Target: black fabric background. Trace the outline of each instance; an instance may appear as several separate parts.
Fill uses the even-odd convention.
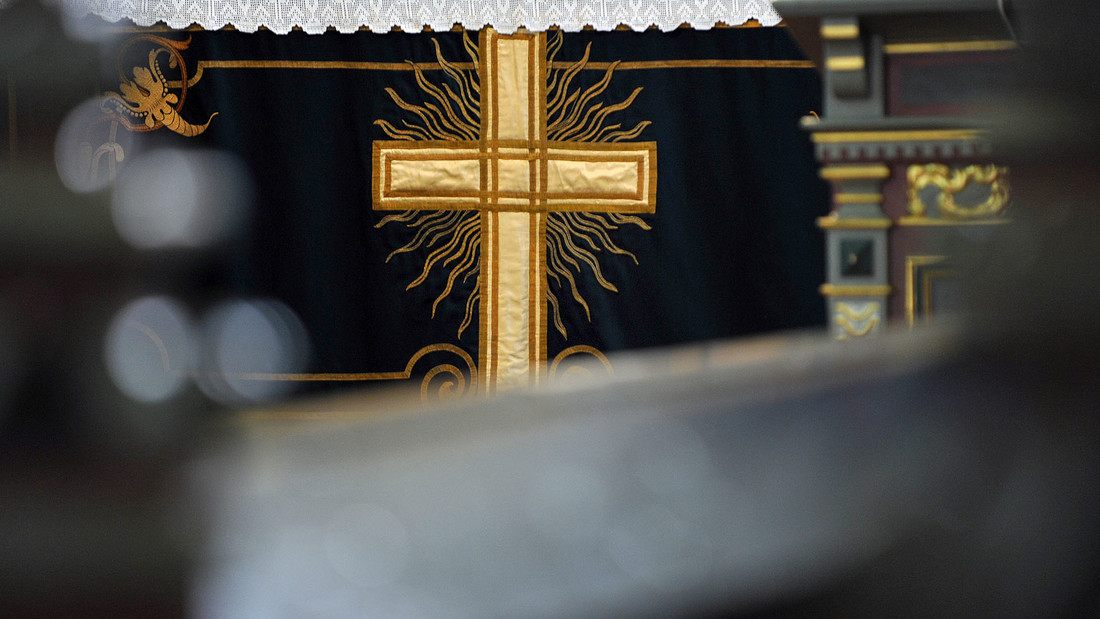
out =
[[[644,119],[653,122],[638,139],[658,144],[658,193],[656,215],[646,216],[650,232],[625,225],[613,234],[616,243],[637,255],[639,266],[625,256],[603,254],[601,266],[620,292],[604,291],[587,272],[577,279],[592,310],[591,323],[567,292],[558,293],[569,338],[550,330],[549,358],[567,346],[586,344],[610,352],[824,324],[824,305],[816,289],[824,277],[824,246],[813,220],[827,211],[827,188],[817,177],[808,136],[797,127],[799,118],[821,108],[818,73],[808,68],[673,68],[617,71],[601,100],[616,104],[638,87],[645,88],[631,107],[615,116],[627,128]],[[372,121],[381,117],[395,123],[404,114],[383,91],[388,86],[412,103],[424,101],[410,71],[251,68],[209,69],[188,92],[181,115],[194,123],[218,112],[205,135],[178,141],[233,151],[245,162],[257,187],[257,199],[245,234],[234,244],[228,264],[235,293],[279,298],[295,310],[308,327],[314,351],[313,372],[389,372],[402,370],[415,351],[434,343],[457,343],[477,359],[477,324],[455,340],[469,288],[454,290],[431,320],[431,303],[443,288],[445,275],[437,269],[426,283],[407,292],[404,287],[419,274],[426,252],[404,254],[385,264],[385,256],[408,240],[410,232],[396,223],[374,229],[381,216],[370,204],[372,140],[389,139]],[[184,55],[192,73],[198,60],[302,60],[400,62],[435,62],[433,37],[449,60],[468,61],[459,33],[253,34],[195,31]],[[783,27],[567,34],[557,61],[576,61],[590,42],[592,62],[701,59],[803,59]],[[589,85],[602,78],[602,71],[582,71],[578,79]]]

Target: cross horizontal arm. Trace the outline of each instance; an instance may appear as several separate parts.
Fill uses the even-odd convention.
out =
[[[656,146],[655,142],[621,143],[530,142],[519,140],[502,140],[497,142],[481,141],[379,141],[374,143],[373,207],[378,210],[475,210],[505,212],[545,212],[568,211],[650,213],[655,211],[656,185]],[[494,175],[494,183],[482,183],[483,175]],[[531,181],[533,176],[545,175],[545,183]]]

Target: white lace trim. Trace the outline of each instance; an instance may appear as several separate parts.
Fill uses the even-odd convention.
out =
[[[637,31],[654,25],[666,32],[687,23],[698,29],[708,29],[720,22],[729,25],[740,25],[753,18],[766,26],[776,25],[782,19],[768,0],[60,0],[69,10],[80,16],[90,13],[112,22],[128,19],[140,26],[150,26],[162,21],[172,28],[182,29],[195,24],[209,31],[231,25],[239,31],[252,32],[263,26],[277,33],[286,33],[297,26],[309,33],[320,33],[331,27],[341,32],[354,32],[363,25],[377,32],[387,31],[395,26],[409,32],[417,32],[428,26],[435,30],[447,30],[457,23],[471,29],[491,25],[501,32],[510,33],[522,26],[535,31],[544,30],[553,25],[568,31],[577,31],[588,25],[602,31],[625,25]]]

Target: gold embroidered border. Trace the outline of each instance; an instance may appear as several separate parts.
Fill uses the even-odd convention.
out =
[[[537,46],[532,46],[531,64],[537,62],[539,69],[534,79],[539,89],[538,95],[531,98],[532,116],[537,115],[538,121],[533,126],[529,135],[538,139],[538,159],[531,162],[532,170],[537,165],[538,185],[530,188],[539,194],[538,202],[531,204],[541,211],[532,215],[529,263],[531,288],[529,295],[529,302],[531,310],[530,341],[530,382],[535,385],[540,384],[546,375],[546,358],[548,330],[548,317],[547,298],[549,291],[547,276],[547,225],[549,202],[547,195],[549,190],[549,150],[552,143],[548,140],[548,95],[546,89],[551,68],[547,62],[548,46],[547,36],[542,35],[537,38]]]
[[[418,63],[339,61],[311,61],[223,60],[201,60],[196,63],[195,74],[187,80],[188,87],[194,86],[202,77],[206,69],[288,69],[335,70],[411,71],[418,69],[422,71],[436,71],[444,69],[439,62],[424,62]],[[714,68],[729,69],[781,68],[790,69],[813,69],[816,65],[810,60],[698,59],[693,60],[638,61],[621,62],[614,66],[617,70],[700,69]],[[590,62],[582,69],[605,71],[615,63],[609,62]],[[452,64],[456,70],[477,70],[472,62],[457,62]],[[550,69],[568,69],[574,64],[565,60],[548,64]],[[178,88],[182,86],[182,81],[169,82],[169,87]]]
[[[399,372],[347,373],[270,373],[250,372],[217,374],[221,377],[236,380],[271,382],[358,382],[382,380],[406,380],[411,378],[416,364],[426,355],[438,352],[449,352],[458,356],[466,365],[473,384],[477,385],[478,371],[471,356],[464,350],[452,344],[441,343],[423,347],[410,358],[404,370]],[[179,368],[172,367],[168,349],[162,338],[151,327],[139,322],[133,322],[134,326],[151,340],[157,349],[164,370],[170,374],[194,376],[198,373]],[[423,377],[421,391],[422,399],[427,400],[427,391],[430,381],[440,373],[446,372],[455,377],[459,384],[460,393],[465,390],[465,380],[460,369],[452,364],[441,364],[430,369]]]
[[[416,363],[427,354],[444,351],[453,353],[459,356],[467,365],[472,377],[476,377],[478,373],[472,357],[464,350],[452,344],[440,343],[424,347],[412,356],[402,372],[354,373],[247,373],[227,374],[228,377],[241,380],[264,381],[359,381],[407,379],[411,377]]]

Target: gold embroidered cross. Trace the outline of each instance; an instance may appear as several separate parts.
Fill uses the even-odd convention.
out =
[[[546,33],[502,35],[487,27],[479,34],[480,128],[477,140],[374,141],[373,149],[373,209],[384,211],[435,210],[475,210],[480,212],[480,290],[478,388],[484,394],[518,384],[538,384],[547,372],[547,295],[546,234],[548,212],[655,213],[656,185],[656,143],[650,142],[627,143],[548,141]]]

